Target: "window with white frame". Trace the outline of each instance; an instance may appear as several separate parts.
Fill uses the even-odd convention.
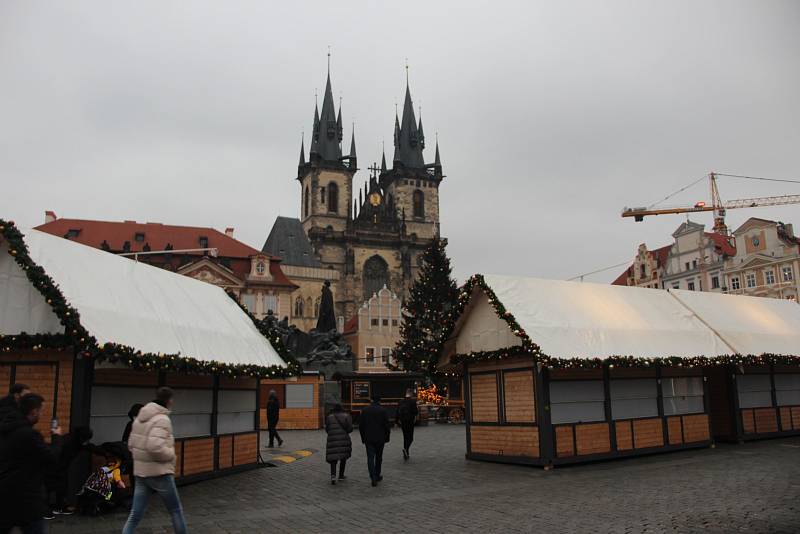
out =
[[[390,353],[391,355],[391,349],[388,347],[382,347],[381,350],[381,359],[382,363],[389,363]]]
[[[753,273],[747,273],[745,277],[746,283],[746,287],[749,288],[754,288],[756,285],[756,281],[755,274]]]
[[[658,416],[657,391],[657,379],[618,379],[610,381],[610,387],[612,418],[616,420]]]
[[[366,347],[365,350],[365,358],[366,362],[371,363],[375,362],[375,348],[373,347]]]
[[[774,270],[770,269],[764,272],[766,284],[771,285],[775,283],[775,274]]]
[[[276,295],[269,294],[264,296],[264,313],[265,313],[271,310],[274,314],[278,314],[278,296]]]
[[[718,289],[720,286],[719,281],[719,277],[717,276],[713,276],[711,279],[712,289]]]
[[[246,307],[249,312],[254,314],[256,312],[255,305],[255,295],[250,293],[243,293],[241,296],[241,303]]]
[[[800,374],[775,374],[774,377],[777,403],[779,406],[800,405]]]
[[[666,378],[662,379],[662,395],[665,415],[670,415],[696,413],[704,412],[704,394],[702,377],[679,377],[675,378]]]
[[[672,284],[672,288],[675,289],[680,289],[680,283],[678,282],[676,282]]]
[[[687,285],[688,290],[693,291],[695,290],[695,285],[694,281],[689,281],[688,280]]]
[[[598,380],[567,381],[555,380],[550,382],[551,419],[552,424],[598,421],[605,421],[605,403],[603,382]]]
[[[747,374],[745,375],[736,375],[737,388],[740,408],[745,408],[768,407],[772,406],[772,387],[769,374]]]
[[[740,281],[739,277],[731,277],[731,289],[736,290],[740,289]]]
[[[782,269],[783,281],[787,282],[793,280],[793,270],[791,266],[783,266]]]

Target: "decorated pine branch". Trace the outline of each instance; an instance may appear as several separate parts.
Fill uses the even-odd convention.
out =
[[[404,306],[402,323],[400,329],[400,340],[394,350],[393,355],[397,364],[390,368],[423,372],[429,376],[433,374],[445,340],[451,328],[453,313],[458,294],[458,288],[451,276],[451,268],[450,261],[445,252],[446,242],[436,238],[423,254],[423,260],[419,274],[411,289],[409,298]]]

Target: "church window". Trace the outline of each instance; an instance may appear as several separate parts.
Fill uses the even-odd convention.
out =
[[[306,217],[308,217],[310,212],[309,208],[310,198],[310,193],[309,188],[307,185],[305,189],[304,207],[305,211],[304,212]]]
[[[378,255],[374,255],[365,261],[362,275],[363,283],[363,299],[369,299],[373,294],[377,294],[384,286],[389,287],[389,268],[387,263],[383,258]]]
[[[320,200],[322,204],[325,204],[326,191],[326,187],[322,187],[321,190]]]
[[[424,218],[424,193],[419,190],[415,190],[413,194],[413,216],[416,218]]]
[[[303,315],[303,300],[302,298],[298,296],[295,302],[294,312],[294,316],[297,317],[302,317]]]
[[[337,184],[333,182],[329,184],[328,191],[328,211],[334,213],[338,212],[338,188]]]
[[[309,296],[306,300],[304,309],[304,313],[308,316],[314,317],[313,316],[314,309],[312,300]]]
[[[320,305],[320,298],[318,297],[315,302],[314,305],[314,317],[319,317]]]
[[[643,264],[641,264],[640,267],[640,278],[644,279],[646,276],[646,266]]]

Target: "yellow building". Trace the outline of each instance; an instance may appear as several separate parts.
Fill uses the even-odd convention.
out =
[[[400,338],[400,330],[402,307],[399,297],[384,286],[360,307],[357,313],[349,320],[344,329],[344,339],[351,347],[356,357],[354,364],[354,372],[361,373],[387,373],[387,363],[395,363],[391,358],[391,353]]]

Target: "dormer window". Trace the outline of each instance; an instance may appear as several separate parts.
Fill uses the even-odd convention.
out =
[[[259,275],[263,275],[266,271],[266,267],[264,262],[258,262],[256,265],[256,271]]]
[[[204,236],[200,236],[198,241],[199,245],[199,247],[204,249],[208,248],[209,240],[208,242],[208,237]]]
[[[138,242],[144,242],[145,238],[145,237],[144,233],[138,232],[135,235],[135,241]]]
[[[68,239],[72,239],[77,238],[80,232],[80,229],[70,229],[65,236]]]

